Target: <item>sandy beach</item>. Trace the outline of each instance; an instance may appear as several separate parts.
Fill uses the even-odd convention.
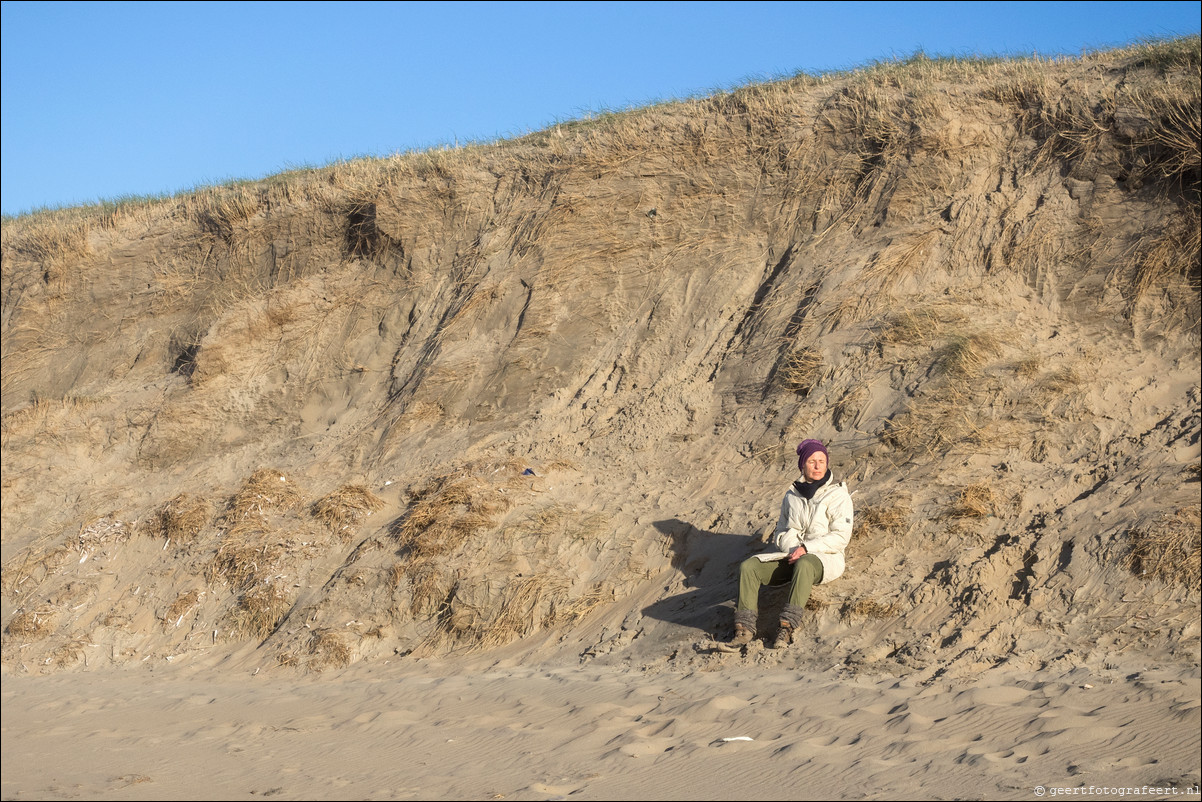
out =
[[[5,678],[3,692],[4,798],[9,799],[567,799],[1032,799],[1095,787],[1094,798],[1196,798],[1202,698],[1199,676],[1126,664],[1035,672],[992,670],[970,681],[915,682],[902,677],[855,676],[835,665],[825,671],[799,672],[765,669],[751,660],[728,656],[699,671],[497,664],[425,661],[353,668],[318,678],[285,679],[236,671],[190,676],[176,672],[97,672],[81,685],[77,676]]]

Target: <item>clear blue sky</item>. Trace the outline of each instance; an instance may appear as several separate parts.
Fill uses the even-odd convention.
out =
[[[1202,2],[1106,2],[178,2],[3,2],[0,35],[2,210],[6,214],[136,195],[166,194],[235,178],[257,178],[293,167],[517,135],[595,112],[702,94],[795,73],[845,69],[922,50],[931,55],[1077,54],[1147,38],[1198,34]]]

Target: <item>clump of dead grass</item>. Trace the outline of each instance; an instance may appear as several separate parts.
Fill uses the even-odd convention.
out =
[[[65,209],[39,212],[16,220],[11,224],[6,219],[4,229],[5,250],[32,260],[42,265],[48,271],[50,266],[69,258],[77,258],[90,252],[89,236],[96,226],[96,219],[78,209]],[[6,266],[9,261],[6,254]]]
[[[1128,563],[1130,570],[1138,576],[1151,577],[1165,582],[1182,585],[1196,593],[1202,583],[1202,505],[1180,508],[1171,514],[1165,514],[1152,524],[1129,531],[1130,548]]]
[[[408,560],[393,567],[392,576],[397,587],[406,582],[409,593],[409,604],[415,615],[438,616],[447,609],[456,583],[453,572],[440,565],[432,558]]]
[[[384,507],[384,502],[364,485],[345,485],[315,502],[311,507],[311,513],[314,517],[342,539],[348,539],[364,518]]]
[[[340,668],[348,666],[352,659],[352,650],[347,644],[343,634],[330,628],[322,628],[313,632],[308,642],[307,647],[310,658],[307,663],[308,668],[319,671],[331,668]]]
[[[860,598],[856,600],[844,603],[840,610],[840,617],[844,620],[849,622],[867,619],[882,619],[896,617],[900,611],[896,602],[884,602],[871,598]]]
[[[57,666],[66,667],[82,662],[86,663],[86,648],[97,645],[84,637],[78,636],[69,639],[58,646],[51,654],[50,658]]]
[[[613,588],[606,582],[594,582],[585,592],[572,596],[570,579],[552,571],[512,577],[496,599],[485,588],[477,587],[452,593],[450,602],[444,610],[433,638],[427,645],[433,647],[441,640],[473,651],[499,647],[547,628],[571,624],[583,618],[600,605],[613,599]],[[467,596],[479,597],[480,601],[472,603]]]
[[[509,497],[500,493],[503,484],[512,492],[526,484],[520,480],[526,463],[517,461],[495,467],[483,477],[448,473],[414,492],[410,511],[395,529],[405,551],[404,558],[389,570],[389,583],[407,596],[413,613],[434,619],[434,628],[421,644],[421,651],[436,652],[445,648],[485,649],[500,646],[544,628],[573,623],[613,596],[612,586],[597,581],[581,592],[574,592],[571,577],[560,571],[522,569],[503,580],[506,571],[479,574],[466,570],[457,551],[481,532],[496,529],[499,514],[509,509]],[[568,504],[549,504],[527,514],[487,537],[491,564],[503,567],[515,561],[522,565],[529,553],[556,555],[577,552],[594,542],[609,520],[604,515],[582,511]]]
[[[1038,396],[1060,396],[1082,387],[1084,380],[1076,366],[1069,364],[1062,364],[1042,375],[1036,383],[1033,392]]]
[[[205,577],[211,583],[221,581],[247,594],[257,587],[279,581],[288,567],[318,554],[327,544],[324,536],[297,526],[298,522],[294,516],[304,497],[300,489],[279,471],[264,469],[255,472],[231,498],[218,524],[222,531],[216,551],[205,567]],[[244,626],[238,626],[235,631],[251,631]]]
[[[1044,358],[1037,354],[1032,354],[1024,358],[1014,365],[1015,373],[1021,378],[1028,379],[1032,379],[1039,374],[1043,367],[1044,363]]]
[[[1118,51],[1118,55],[1129,54],[1131,68],[1149,67],[1165,72],[1173,69],[1190,68],[1197,68],[1202,60],[1202,41],[1198,35],[1192,35],[1167,39],[1152,37],[1140,41],[1122,50]],[[1098,51],[1092,58],[1108,58],[1112,55],[1107,51]]]
[[[286,512],[296,507],[301,503],[303,495],[299,487],[283,473],[274,469],[264,468],[255,471],[247,480],[231,500],[226,516],[233,520],[241,520],[253,515],[262,516],[272,512]]]
[[[1000,341],[988,332],[973,332],[975,333],[953,335],[938,351],[934,363],[937,371],[959,379],[971,379],[980,376],[983,370],[997,355],[1000,349]]]
[[[162,615],[160,621],[164,629],[178,627],[182,622],[184,617],[195,608],[206,595],[205,591],[198,589],[193,589],[178,596]]]
[[[565,597],[555,596],[550,599],[549,611],[545,621],[546,626],[569,625],[584,618],[596,608],[614,599],[616,591],[609,583],[602,581],[592,584],[587,591],[575,597]]]
[[[27,641],[42,639],[54,631],[56,616],[55,611],[31,610],[24,610],[13,616],[8,625],[7,630],[10,635]]]
[[[554,599],[566,596],[568,582],[564,577],[545,572],[513,579],[508,583],[497,607],[497,614],[476,632],[475,645],[479,648],[488,648],[500,646],[530,634],[547,623]]]
[[[573,505],[556,503],[541,507],[526,515],[504,529],[497,537],[498,542],[511,546],[517,543],[536,542],[545,547],[552,547],[573,542],[593,542],[608,524],[608,518],[604,514],[584,512]]]
[[[1192,188],[1196,193],[1202,160],[1198,144],[1202,128],[1202,84],[1195,80],[1167,82],[1129,89],[1124,95],[1127,128],[1132,129],[1131,145],[1134,178],[1156,177],[1182,189]]]
[[[473,476],[465,476],[459,472],[437,477],[410,494],[409,510],[391,529],[399,544],[415,560],[445,555],[459,548],[476,533],[495,525],[499,516],[509,509],[510,501],[498,488]]]
[[[137,527],[137,523],[124,521],[117,517],[117,512],[111,512],[105,515],[91,516],[82,523],[75,540],[76,548],[82,553],[95,550],[105,544],[125,542],[132,536]]]
[[[193,543],[212,517],[212,506],[206,498],[182,492],[165,504],[159,511],[157,516],[160,533],[167,541],[178,544]]]
[[[821,352],[811,347],[802,347],[788,354],[779,370],[777,375],[779,380],[784,387],[804,397],[809,394],[822,378],[824,365]]]
[[[239,640],[249,637],[264,639],[275,631],[281,621],[291,608],[292,604],[285,587],[277,582],[268,582],[255,585],[241,594],[235,606],[225,617],[225,634],[227,638]]]
[[[198,191],[186,203],[202,228],[216,234],[228,244],[233,243],[238,233],[245,228],[247,223],[261,208],[263,202],[262,191],[249,186],[239,186],[210,188]]]
[[[867,385],[862,383],[857,383],[841,396],[832,407],[832,421],[837,431],[841,432],[853,425],[861,413],[863,407],[870,397],[870,391]]]
[[[942,233],[939,228],[931,228],[925,231],[903,238],[891,243],[871,260],[862,273],[862,280],[871,281],[879,286],[886,288],[905,278],[919,274],[927,264]]]
[[[1128,291],[1127,296],[1128,314],[1145,297],[1156,289],[1173,289],[1173,283],[1185,279],[1190,290],[1187,294],[1196,304],[1199,285],[1202,280],[1202,223],[1197,208],[1186,208],[1169,217],[1161,229],[1142,239],[1135,247],[1133,267],[1126,267]],[[1119,267],[1115,272],[1121,272],[1125,268]]]
[[[252,518],[238,522],[224,534],[216,552],[206,567],[207,578],[210,582],[223,581],[236,588],[245,588],[268,580],[281,572],[288,557],[296,555],[307,556],[312,550],[312,544],[298,543],[295,536],[261,518]]]
[[[960,489],[949,509],[948,513],[950,517],[960,519],[989,517],[997,514],[998,510],[999,500],[995,492],[987,483],[977,483]]]
[[[929,344],[942,338],[951,327],[958,327],[966,322],[963,313],[951,306],[926,306],[902,311],[888,317],[876,330],[876,341],[879,346],[893,345],[904,346]]]
[[[5,595],[16,596],[34,591],[40,584],[58,573],[69,563],[77,560],[78,552],[74,544],[61,544],[45,549],[29,548],[9,561],[0,574],[0,587]]]
[[[891,539],[896,539],[907,532],[913,515],[913,511],[908,501],[903,500],[887,505],[866,505],[855,511],[855,522],[860,537],[881,533]]]
[[[908,404],[904,410],[886,422],[879,435],[882,442],[905,453],[924,452],[928,454],[940,454],[956,447],[988,445],[993,439],[987,424],[980,419],[980,411],[972,405],[972,394],[958,387],[943,387],[939,392],[918,398]]]

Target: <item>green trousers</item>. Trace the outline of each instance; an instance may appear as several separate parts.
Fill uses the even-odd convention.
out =
[[[824,572],[823,566],[817,555],[805,554],[792,566],[785,560],[765,563],[752,556],[740,564],[739,591],[736,611],[742,610],[757,611],[760,588],[766,585],[777,586],[791,584],[788,604],[796,608],[803,608],[808,600],[813,585],[821,582]]]

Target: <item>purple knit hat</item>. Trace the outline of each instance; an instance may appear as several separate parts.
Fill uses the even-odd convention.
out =
[[[829,462],[829,454],[826,448],[821,441],[814,439],[808,439],[801,442],[797,447],[797,452],[799,456],[798,464],[799,470],[804,471],[804,466],[809,457],[815,453],[820,452],[827,456]]]

